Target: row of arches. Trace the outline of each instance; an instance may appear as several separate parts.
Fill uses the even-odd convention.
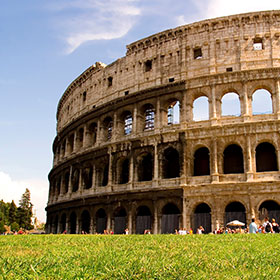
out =
[[[88,210],[84,210],[79,218],[75,211],[72,211],[68,217],[65,212],[59,217],[58,215],[53,218],[55,219],[49,223],[52,225],[51,233],[61,233],[66,231],[67,233],[74,234],[83,232],[88,233],[94,233],[103,234],[108,228],[108,223],[112,226],[111,230],[113,230],[114,234],[124,234],[126,229],[129,227],[128,222],[128,210],[123,207],[117,207],[113,213],[112,218],[112,222],[108,221],[110,215],[106,211],[104,208],[99,208],[93,216]],[[179,207],[173,203],[168,203],[161,209],[159,217],[160,221],[160,233],[164,234],[173,233],[181,227],[181,216],[182,214]],[[155,225],[154,226],[155,217],[150,208],[145,205],[141,205],[136,210],[133,220],[132,233],[140,234],[144,234],[145,231],[154,229]],[[199,226],[203,226],[207,234],[215,228],[212,225],[212,211],[209,205],[203,202],[196,206],[191,215],[191,228],[194,228],[194,233]],[[228,204],[224,210],[224,225],[234,220],[238,220],[246,224],[247,224],[247,216],[246,209],[242,203],[238,201],[235,201]],[[266,200],[258,207],[258,219],[262,221],[265,217],[274,218],[278,221],[280,221],[280,205],[276,202],[272,200]]]
[[[163,104],[158,104],[155,99],[149,103],[145,103],[136,107],[130,106],[127,107],[117,113],[111,113],[100,118],[100,120],[93,120],[71,132],[58,143],[56,145],[54,152],[56,161],[84,148],[91,147],[98,143],[109,141],[113,138],[115,139],[119,136],[125,136],[142,131],[148,131],[153,130],[157,127],[161,127],[164,125],[172,125],[179,124],[181,120],[182,109],[186,111],[182,106],[182,98],[176,97],[167,99]],[[272,113],[273,109],[271,93],[266,89],[262,88],[255,91],[252,95],[252,114],[263,114]],[[242,111],[239,94],[237,92],[228,92],[223,95],[221,99],[221,116],[240,116]],[[191,110],[192,120],[197,121],[210,119],[210,105],[211,101],[208,96],[201,93],[193,102],[191,106],[187,110]]]
[[[50,197],[57,197],[58,195],[68,193],[70,187],[72,192],[77,192],[79,188],[89,189],[94,186],[105,187],[109,182],[109,158],[107,157],[100,161],[95,161],[95,165],[90,162],[85,163],[82,167],[76,166],[72,171],[71,176],[69,170],[64,171],[61,175],[56,176],[51,183]],[[131,182],[132,180],[140,182],[151,181],[154,179],[154,152],[142,152],[136,159],[133,168],[133,180],[131,172],[131,156],[126,156],[120,157],[115,160],[112,169],[112,183],[117,184],[125,184]],[[165,149],[160,157],[161,162],[160,167],[160,175],[162,179],[176,178],[182,176],[182,160],[177,149],[173,147],[169,147]],[[278,161],[275,147],[271,144],[267,142],[259,143],[255,150],[256,172],[278,171]],[[244,173],[244,157],[242,148],[236,144],[230,144],[223,150],[223,174],[229,174]],[[210,152],[207,147],[200,147],[193,153],[193,171],[192,176],[205,176],[211,174],[211,165]]]

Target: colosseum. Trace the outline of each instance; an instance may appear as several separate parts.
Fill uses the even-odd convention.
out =
[[[260,221],[266,216],[273,217],[280,222],[280,179],[279,175],[280,141],[280,11],[266,11],[229,16],[201,21],[161,32],[128,45],[126,55],[109,65],[97,62],[86,70],[69,85],[59,101],[57,112],[57,135],[53,144],[54,162],[48,177],[50,181],[46,228],[48,233],[82,233],[103,233],[107,230],[121,235],[127,228],[130,233],[143,234],[148,228],[153,234],[172,233],[179,228],[195,229],[201,224],[207,233],[225,225],[236,218],[248,225],[252,217]]]

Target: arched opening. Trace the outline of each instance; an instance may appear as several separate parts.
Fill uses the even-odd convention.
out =
[[[154,128],[155,111],[154,107],[150,104],[149,104],[145,106],[145,111],[144,113],[145,117],[145,121],[144,130],[153,130]]]
[[[136,234],[144,234],[145,230],[151,230],[151,214],[150,209],[146,206],[140,206],[139,208],[138,206],[136,217]]]
[[[198,205],[197,206],[193,214],[192,225],[193,230],[194,232],[196,231],[198,227],[202,226],[204,229],[204,233],[208,233],[211,232],[211,209],[206,203],[202,203]]]
[[[209,118],[209,102],[208,97],[204,96],[202,96],[194,100],[193,105],[193,120],[195,121],[208,120]]]
[[[210,175],[210,163],[209,152],[208,148],[204,147],[197,149],[194,155],[194,176],[197,176]]]
[[[100,208],[96,213],[96,233],[101,234],[103,234],[106,229],[107,225],[107,217],[106,213],[104,209]]]
[[[53,233],[56,234],[58,233],[58,216],[56,216],[54,222],[54,228]]]
[[[273,110],[272,109],[272,103],[271,94],[268,90],[264,89],[260,89],[255,91],[252,97],[252,109],[253,115],[264,114],[271,114]]]
[[[231,93],[227,93],[222,97],[221,104],[222,102],[221,108],[222,106],[222,116],[240,116],[240,104],[239,95],[233,92],[229,92]]]
[[[62,233],[66,231],[66,214],[64,214],[66,213],[62,214],[60,221],[60,233]]]
[[[88,211],[86,210],[85,209],[82,213],[81,218],[81,231],[85,233],[89,233],[90,231],[90,215]]]
[[[74,134],[71,134],[68,139],[68,152],[70,155],[73,151],[74,147]]]
[[[153,158],[151,154],[149,153],[148,153],[141,158],[138,166],[138,181],[151,181],[153,177]]]
[[[103,122],[104,139],[106,141],[110,140],[112,137],[113,125],[113,121],[111,117],[106,117]]]
[[[266,142],[259,144],[256,148],[256,171],[259,172],[274,171],[278,171],[278,167],[276,153],[274,146],[272,144]]]
[[[96,143],[97,131],[97,125],[94,121],[94,123],[91,123],[89,126],[89,145],[94,145]]]
[[[124,134],[127,135],[131,134],[132,132],[132,125],[133,121],[132,114],[129,112],[125,112],[124,117]]]
[[[224,158],[224,174],[242,173],[244,172],[243,157],[243,153],[241,147],[235,144],[231,144],[233,145],[226,146],[228,147],[225,149],[223,154]]]
[[[68,193],[69,186],[69,182],[70,174],[69,172],[66,172],[64,178],[64,187],[65,193]]]
[[[72,212],[70,216],[70,234],[74,234],[76,233],[77,217],[75,212]]]
[[[84,133],[84,129],[82,128],[81,127],[78,131],[77,143],[79,148],[82,148],[83,147]]]
[[[129,182],[129,159],[126,158],[126,159],[121,160],[120,164],[119,165],[120,170],[119,175],[119,184],[125,184]]]
[[[114,218],[114,233],[117,234],[124,234],[127,227],[126,218],[127,218],[127,214],[125,209],[123,208],[119,208],[115,211]]]
[[[108,162],[107,165],[106,163],[103,170],[102,185],[103,186],[107,186],[108,182],[109,166]]]
[[[267,216],[271,222],[272,217],[273,218],[275,219],[277,223],[280,223],[280,205],[276,202],[272,200],[267,200],[261,204],[258,210],[259,210],[259,218],[260,220],[264,220]]]
[[[167,148],[164,152],[163,165],[163,178],[173,178],[180,177],[180,165],[179,154],[177,150],[173,148],[169,147],[171,148]]]
[[[170,233],[175,233],[176,228],[177,230],[179,229],[179,225],[180,211],[176,205],[172,203],[169,203],[163,207],[162,212],[161,231],[161,233],[165,234]]]
[[[79,188],[79,179],[80,173],[79,169],[75,169],[72,175],[72,192],[77,192]]]
[[[84,188],[86,189],[90,189],[92,186],[93,168],[92,166],[91,166],[89,167],[87,167],[83,169],[83,176]]]
[[[56,184],[57,191],[57,195],[60,195],[61,187],[61,177],[58,177]]]
[[[174,100],[176,101],[171,102],[168,107],[167,116],[168,125],[177,124],[181,123],[180,122],[180,102],[178,100]]]
[[[243,204],[239,202],[232,202],[226,206],[225,213],[225,225],[231,221],[236,220],[237,220],[246,224],[246,210]]]

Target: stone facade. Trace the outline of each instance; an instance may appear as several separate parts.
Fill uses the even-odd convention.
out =
[[[260,221],[266,215],[280,219],[280,183],[279,172],[280,150],[280,10],[237,15],[202,21],[162,32],[128,45],[126,56],[107,66],[99,62],[89,68],[70,84],[59,101],[57,113],[57,135],[53,143],[54,161],[49,177],[50,185],[47,212],[47,232],[57,233],[66,230],[70,233],[91,232],[101,233],[106,229],[122,234],[127,227],[131,233],[143,233],[146,228],[155,233],[173,232],[175,228],[195,228],[201,224],[209,231],[225,225],[230,219],[240,219],[248,224],[253,216]],[[235,116],[224,113],[225,96],[230,93],[238,101],[239,110]],[[269,97],[270,111],[254,112],[255,97],[259,93]],[[204,99],[208,104],[204,109],[205,119],[196,118],[196,101]]]

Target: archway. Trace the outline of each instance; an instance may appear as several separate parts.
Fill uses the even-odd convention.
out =
[[[180,177],[180,171],[179,154],[177,150],[173,148],[169,147],[171,148],[167,148],[164,152],[163,171],[163,178],[173,178]]]
[[[178,100],[174,100],[176,101],[171,102],[168,107],[167,114],[167,119],[168,125],[179,124],[180,122],[180,102]]]
[[[222,103],[222,116],[240,116],[240,104],[239,95],[234,92],[231,92],[227,93],[223,96],[221,101]]]
[[[127,158],[120,160],[119,165],[119,184],[125,184],[129,182],[129,159]]]
[[[272,144],[265,142],[260,144],[259,144],[256,149],[256,171],[259,172],[274,171],[278,171],[278,169],[276,153],[274,146]]]
[[[140,206],[139,208],[138,206],[136,217],[136,234],[143,234],[148,228],[150,231],[151,227],[151,214],[150,209],[146,206]]]
[[[96,233],[103,234],[106,229],[107,225],[107,216],[105,210],[102,208],[100,208],[96,213]]]
[[[85,209],[82,213],[81,218],[81,231],[85,233],[89,233],[90,231],[90,215],[88,211],[86,210]]]
[[[246,210],[243,204],[239,202],[232,202],[226,206],[225,213],[225,227],[227,223],[234,220],[238,220],[246,224]]]
[[[64,233],[62,232],[66,231],[66,214],[64,214],[66,213],[62,214],[60,221],[60,233]]]
[[[74,234],[76,233],[77,217],[75,212],[72,212],[70,216],[70,234]]]
[[[280,223],[280,205],[276,202],[272,200],[266,200],[268,201],[264,201],[260,206],[258,210],[259,210],[259,218],[260,220],[264,220],[264,218],[268,217],[271,222],[272,217],[273,218],[275,219],[277,223]]]
[[[138,167],[138,181],[151,181],[153,176],[153,158],[151,154],[149,153],[145,155],[140,159]]]
[[[209,118],[209,102],[208,97],[204,96],[202,96],[194,100],[193,105],[193,120],[195,121],[208,120]]]
[[[209,152],[208,148],[204,147],[197,149],[194,155],[194,176],[197,176],[210,175],[210,165]]]
[[[55,217],[54,225],[54,229],[53,233],[56,234],[58,233],[58,216]]]
[[[272,103],[271,94],[268,90],[264,89],[260,89],[255,91],[252,97],[252,109],[253,115],[262,114],[268,114],[272,113]]]
[[[123,208],[119,208],[115,211],[114,220],[114,233],[117,234],[124,234],[127,226],[126,220],[127,216],[126,210]]]
[[[161,229],[161,233],[165,234],[170,233],[175,233],[176,228],[177,230],[179,229],[179,225],[180,211],[176,205],[172,203],[169,203],[163,207],[162,212]]]
[[[198,205],[197,206],[193,214],[192,225],[193,230],[195,233],[197,229],[200,225],[201,226],[203,227],[205,231],[203,232],[207,233],[211,232],[211,209],[206,203],[202,203]]]
[[[243,153],[241,147],[237,145],[233,144],[231,145],[229,145],[224,151],[224,174],[241,173],[245,172],[244,171],[243,158]]]

